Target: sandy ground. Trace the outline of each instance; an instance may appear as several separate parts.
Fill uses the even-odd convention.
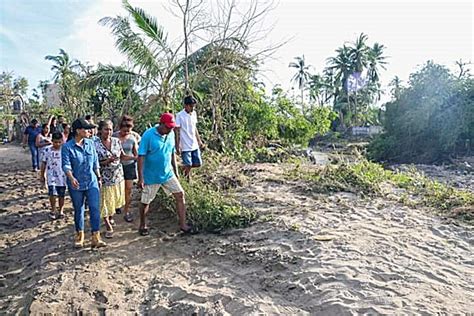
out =
[[[69,203],[67,219],[53,222],[48,219],[48,205],[45,189],[39,188],[34,174],[29,170],[29,155],[17,146],[0,146],[0,314],[143,315],[276,315],[435,314],[465,314],[474,312],[474,237],[472,228],[451,220],[438,217],[427,210],[411,209],[393,202],[376,199],[362,199],[350,194],[319,195],[301,183],[282,180],[283,166],[274,164],[266,164],[242,166],[240,172],[249,180],[245,186],[236,190],[236,196],[242,203],[258,211],[260,219],[249,228],[229,231],[219,235],[207,234],[184,236],[177,234],[175,215],[154,211],[151,217],[153,228],[149,237],[138,237],[135,223],[127,224],[117,215],[116,235],[107,248],[97,251],[72,249],[73,222]]]

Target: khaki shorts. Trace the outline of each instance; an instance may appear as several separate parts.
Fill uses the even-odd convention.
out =
[[[184,191],[177,178],[174,176],[169,180],[162,184],[145,185],[141,195],[141,203],[146,204],[150,204],[155,197],[159,189],[162,187],[166,194],[179,193],[184,192]]]

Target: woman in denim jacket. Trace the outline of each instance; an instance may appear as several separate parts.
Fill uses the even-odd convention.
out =
[[[72,202],[74,209],[74,217],[76,234],[74,243],[75,247],[80,248],[84,246],[84,224],[85,198],[87,197],[90,213],[90,223],[92,235],[91,244],[92,249],[106,246],[106,243],[101,240],[100,235],[100,212],[99,208],[100,202],[100,193],[99,186],[100,180],[99,163],[97,153],[93,141],[89,138],[92,128],[97,127],[93,124],[91,124],[81,117],[72,123],[72,130],[73,136],[62,148],[62,167],[67,177],[67,183]]]

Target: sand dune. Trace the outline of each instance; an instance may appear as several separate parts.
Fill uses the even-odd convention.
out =
[[[219,235],[203,234],[187,237],[177,234],[175,215],[154,211],[151,218],[153,228],[149,237],[138,237],[135,223],[129,224],[118,218],[115,237],[106,249],[98,251],[72,249],[73,226],[70,208],[66,220],[51,222],[48,218],[46,190],[38,188],[35,176],[29,169],[28,154],[15,146],[2,146],[0,150],[1,173],[0,192],[0,314],[69,314],[73,313],[123,315],[147,314],[152,315],[277,315],[436,314],[463,314],[474,311],[474,280],[473,229],[460,223],[438,217],[428,210],[410,208],[378,198],[364,199],[345,193],[330,195],[315,194],[303,183],[282,181],[283,166],[270,164],[241,166],[241,172],[247,176],[248,185],[237,189],[236,196],[245,205],[258,211],[260,219],[249,228],[227,231]]]

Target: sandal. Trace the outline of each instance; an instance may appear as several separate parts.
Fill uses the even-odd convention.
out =
[[[184,234],[182,235],[193,235],[198,233],[198,229],[191,224],[188,224],[189,228],[187,229],[180,228],[181,232]]]
[[[105,238],[109,238],[107,239],[113,238],[113,231],[106,231],[105,236]]]
[[[140,228],[139,230],[139,234],[142,236],[148,236],[149,234],[149,228]]]
[[[133,222],[133,215],[129,212],[127,212],[124,216],[124,220],[129,223]]]
[[[60,217],[57,217],[56,213],[51,212],[49,213],[49,217],[51,220],[55,220],[59,218]]]
[[[114,220],[115,219],[109,219],[109,222],[111,226],[115,226],[116,224]]]

